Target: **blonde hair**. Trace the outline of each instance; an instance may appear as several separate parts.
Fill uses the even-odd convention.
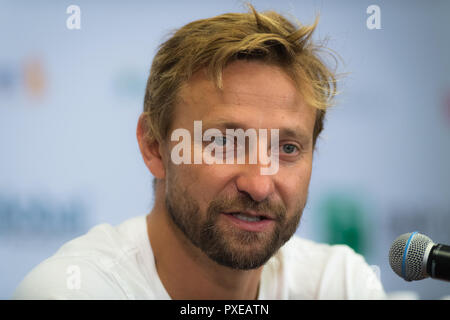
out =
[[[323,48],[312,43],[311,37],[318,23],[318,19],[310,26],[296,26],[281,15],[273,11],[259,13],[250,5],[249,13],[229,13],[206,19],[194,21],[177,30],[168,40],[161,45],[153,61],[147,84],[144,102],[144,112],[146,116],[147,138],[151,140],[163,141],[167,136],[179,90],[184,83],[197,71],[205,68],[218,89],[222,89],[222,70],[231,62],[241,59],[259,60],[279,66],[293,79],[307,104],[317,108],[317,114],[313,137],[314,144],[323,127],[324,115],[336,93],[336,76],[319,57],[319,53]]]

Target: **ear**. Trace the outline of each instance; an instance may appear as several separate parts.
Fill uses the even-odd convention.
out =
[[[149,141],[149,140],[146,134],[148,129],[147,124],[147,118],[145,114],[141,114],[139,118],[136,133],[138,142],[143,159],[145,164],[155,178],[160,179],[165,179],[165,170],[160,145],[157,140]]]

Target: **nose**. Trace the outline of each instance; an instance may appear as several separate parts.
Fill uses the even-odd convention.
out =
[[[274,183],[272,175],[261,175],[260,170],[260,166],[256,165],[245,165],[246,168],[240,173],[236,180],[236,184],[238,191],[248,194],[254,201],[259,202],[264,200],[274,193]]]

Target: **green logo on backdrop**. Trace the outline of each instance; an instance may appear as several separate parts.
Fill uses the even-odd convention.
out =
[[[365,255],[367,247],[367,216],[361,199],[354,195],[342,193],[334,192],[326,195],[320,202],[319,210],[320,210],[321,229],[325,241],[330,244],[345,244],[351,247],[357,252]]]

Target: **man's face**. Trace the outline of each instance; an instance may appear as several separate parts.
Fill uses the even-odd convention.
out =
[[[259,161],[255,164],[215,164],[174,164],[170,159],[171,150],[179,141],[167,141],[165,157],[166,178],[165,203],[172,220],[188,239],[211,259],[222,265],[237,269],[253,269],[261,266],[294,234],[305,206],[312,167],[313,145],[312,141],[315,118],[315,110],[304,103],[293,82],[281,68],[257,62],[236,61],[227,66],[223,73],[223,91],[218,90],[203,72],[196,73],[180,91],[180,101],[175,108],[170,133],[177,128],[184,128],[190,131],[192,139],[192,153],[194,149],[194,121],[202,121],[202,129],[218,128],[224,135],[223,143],[227,145],[226,129],[266,129],[270,138],[270,129],[279,129],[279,150],[269,150],[278,154],[279,170],[273,175],[262,175],[260,169],[263,165]],[[204,146],[212,142],[204,142]]]

